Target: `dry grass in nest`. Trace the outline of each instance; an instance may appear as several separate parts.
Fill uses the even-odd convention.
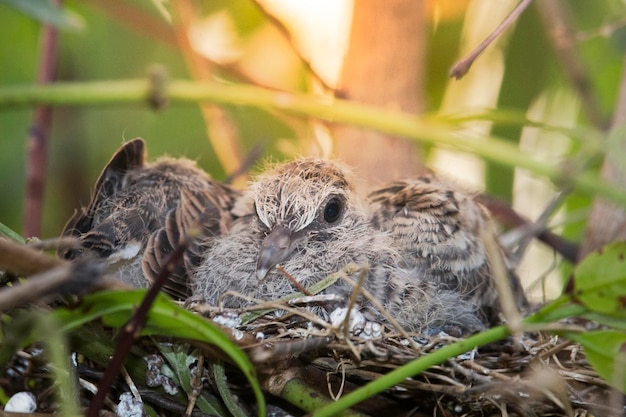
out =
[[[457,416],[620,416],[624,411],[624,398],[592,369],[579,345],[554,335],[543,332],[528,333],[484,346],[452,358],[371,398],[356,409],[366,415]],[[233,338],[262,372],[271,374],[285,371],[279,364],[289,363],[289,375],[304,375],[308,385],[333,399],[379,378],[393,370],[449,344],[463,340],[443,332],[433,335],[399,333],[385,326],[383,337],[366,340],[332,327],[315,315],[286,304],[272,303],[272,307],[286,312],[278,317],[274,314],[262,315],[230,332]],[[598,327],[595,323],[572,319],[558,323],[564,328]],[[267,311],[268,303],[250,309]]]

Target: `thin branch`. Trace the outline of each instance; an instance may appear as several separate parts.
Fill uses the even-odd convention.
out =
[[[499,37],[510,25],[516,21],[524,10],[531,4],[532,0],[521,0],[513,10],[498,26],[494,31],[490,34],[473,50],[454,64],[450,71],[449,75],[455,79],[459,79],[465,76],[475,61],[493,41]]]
[[[43,106],[35,109],[33,122],[27,142],[27,152],[26,183],[24,201],[24,234],[26,237],[41,236],[41,230],[47,159],[47,139],[50,127],[52,112],[52,107]],[[37,82],[41,84],[47,84],[54,80],[57,66],[58,34],[57,29],[51,25],[45,25],[42,29],[40,41],[41,54],[38,73]],[[52,1],[57,7],[61,4],[60,0]]]
[[[626,193],[603,180],[595,173],[576,168],[576,164],[569,163],[558,165],[540,160],[534,155],[523,151],[510,143],[493,137],[476,138],[467,133],[459,132],[456,127],[443,123],[437,123],[431,119],[369,105],[312,95],[282,92],[244,85],[227,85],[214,82],[194,82],[183,80],[173,80],[166,85],[163,92],[170,103],[195,103],[201,101],[278,110],[288,113],[340,123],[352,124],[373,129],[408,138],[421,143],[473,154],[492,162],[524,169],[536,175],[542,176],[562,186],[571,186],[580,191],[593,195],[599,195],[626,206]],[[152,95],[150,83],[144,79],[107,81],[83,83],[58,83],[46,86],[33,85],[0,87],[0,109],[37,104],[62,105],[93,104],[97,105],[147,102]]]
[[[185,103],[203,101],[275,109],[294,114],[362,126],[409,138],[422,143],[475,154],[487,160],[509,166],[519,167],[563,185],[573,184],[577,189],[592,194],[602,195],[614,201],[626,204],[626,194],[602,181],[593,173],[576,169],[571,163],[559,166],[538,160],[534,155],[521,151],[517,147],[496,138],[476,138],[460,132],[453,127],[405,113],[337,99],[330,101],[326,98],[311,95],[271,91],[251,86],[227,85],[210,82],[192,82],[179,80],[170,82],[165,91],[170,102]],[[128,80],[85,83],[59,83],[49,86],[29,86],[0,88],[0,108],[31,104],[96,104],[135,103],[147,100],[152,95],[146,80]]]
[[[614,21],[609,22],[599,27],[584,31],[579,31],[575,36],[577,41],[582,41],[580,42],[588,41],[594,38],[599,37],[610,38],[608,37],[619,36],[615,33],[626,27],[626,18],[621,17]]]
[[[544,221],[539,224],[531,222],[519,214],[507,203],[486,195],[481,195],[476,198],[481,204],[487,207],[490,213],[501,223],[512,228],[521,229],[539,240],[557,252],[566,259],[574,264],[577,260],[577,256],[579,248],[578,245],[561,237],[547,229]],[[528,237],[524,233],[523,238]]]
[[[238,177],[246,178],[252,167],[255,164],[259,161],[266,147],[265,143],[259,140],[255,145],[248,153],[237,170],[230,172],[226,178],[222,181],[227,184],[233,184]]]
[[[0,238],[0,270],[10,271],[21,277],[28,278],[17,284],[0,288],[0,311],[4,311],[33,302],[45,300],[50,296],[60,293],[82,293],[95,288],[116,288],[125,287],[119,281],[104,275],[104,264],[93,259],[86,259],[73,263],[65,261],[41,252],[29,246],[22,245],[7,239]]]
[[[12,272],[22,277],[25,277],[47,271],[53,268],[66,264],[67,262],[40,252],[28,246],[22,245],[8,239],[0,238],[0,269]]]
[[[30,303],[39,301],[46,298],[52,294],[55,294],[58,288],[72,280],[73,264],[64,264],[41,273],[34,275],[27,280],[19,284],[4,287],[0,289],[0,311],[8,311],[17,307],[21,307]]]

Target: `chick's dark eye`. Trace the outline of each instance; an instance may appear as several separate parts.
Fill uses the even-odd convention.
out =
[[[332,199],[328,201],[324,209],[324,220],[329,223],[333,223],[333,222],[337,221],[341,214],[342,206],[340,200],[336,198],[332,198]]]

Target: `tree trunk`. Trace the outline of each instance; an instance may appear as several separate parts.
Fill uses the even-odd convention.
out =
[[[355,4],[349,45],[338,85],[338,96],[354,101],[396,109],[416,114],[422,110],[425,46],[425,2],[412,0],[357,0]],[[335,138],[335,153],[343,161],[356,168],[360,177],[370,184],[387,181],[403,176],[414,175],[423,170],[418,147],[408,140],[350,126],[337,125],[333,127]]]

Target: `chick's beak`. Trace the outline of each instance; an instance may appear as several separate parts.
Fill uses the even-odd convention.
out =
[[[258,280],[263,280],[272,269],[278,264],[287,259],[297,245],[299,243],[307,237],[304,233],[295,233],[283,226],[276,226],[265,238],[263,242],[257,260],[256,273]]]

